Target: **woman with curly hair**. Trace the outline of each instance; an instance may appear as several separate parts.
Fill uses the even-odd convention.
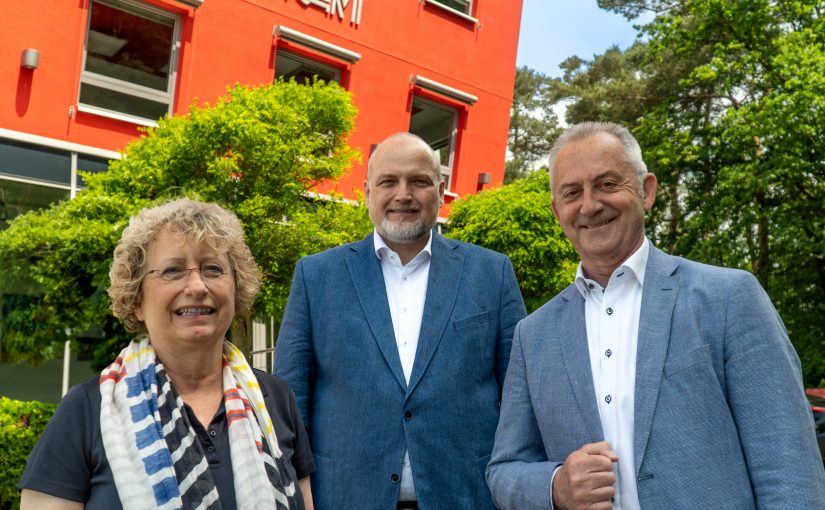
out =
[[[224,338],[234,317],[248,314],[261,283],[258,268],[243,238],[242,226],[234,214],[217,205],[182,199],[144,210],[132,218],[116,248],[110,272],[112,311],[136,337],[99,376],[75,387],[65,396],[30,457],[21,482],[21,509],[174,509],[312,509],[309,475],[316,469],[293,394],[284,382],[269,374],[251,369],[241,352]]]

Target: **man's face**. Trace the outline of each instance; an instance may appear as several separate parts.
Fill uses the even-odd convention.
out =
[[[639,181],[633,169],[623,156],[623,147],[618,139],[606,133],[598,133],[584,139],[568,143],[558,152],[552,181],[553,210],[561,226],[582,260],[583,267],[590,271],[607,268],[611,271],[623,263],[640,246],[644,238],[644,215],[651,208],[655,199],[657,185],[655,175],[647,173],[644,180],[644,199],[641,193]]]
[[[423,238],[435,224],[440,206],[443,198],[444,186],[443,182],[436,184],[431,153],[425,145],[417,139],[402,137],[387,140],[379,146],[378,152],[374,155],[372,172],[365,183],[365,194],[370,216],[378,232],[388,245],[395,243],[412,243]]]

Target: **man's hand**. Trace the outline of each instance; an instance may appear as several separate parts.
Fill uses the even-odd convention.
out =
[[[592,510],[611,509],[615,490],[613,486],[615,478],[612,468],[612,464],[618,461],[618,456],[613,452],[610,444],[606,442],[586,444],[580,449],[570,454],[562,466],[557,472],[553,481],[552,494],[554,508],[558,510],[588,509]]]

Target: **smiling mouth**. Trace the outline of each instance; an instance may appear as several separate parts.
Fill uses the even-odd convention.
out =
[[[604,226],[608,224],[613,222],[616,218],[612,218],[605,221],[595,224],[585,225],[581,225],[580,228],[587,229],[596,229]]]
[[[211,315],[216,311],[212,308],[202,307],[190,307],[186,308],[182,308],[176,311],[176,315],[184,317],[189,316]]]

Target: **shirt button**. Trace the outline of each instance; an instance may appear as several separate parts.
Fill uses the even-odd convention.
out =
[[[609,308],[606,309],[606,311],[608,315],[612,315],[613,313],[613,309],[609,307]]]
[[[589,285],[588,283],[588,288],[592,290],[595,287],[594,284],[590,283]]]
[[[609,358],[612,354],[612,350],[611,349],[607,349],[605,352],[605,356]]]
[[[406,410],[404,414],[404,416],[406,420],[410,420],[413,416],[413,414],[411,410]]]
[[[393,483],[398,483],[400,480],[400,475],[397,473],[392,473],[390,477],[390,481]]]
[[[217,434],[215,430],[210,430],[209,433],[210,436],[215,437],[216,437]]]
[[[207,449],[207,450],[209,453],[213,453],[215,451],[215,447],[210,445]]]
[[[608,394],[604,399],[607,404],[611,404],[609,403],[613,400],[612,399],[611,395]]]

